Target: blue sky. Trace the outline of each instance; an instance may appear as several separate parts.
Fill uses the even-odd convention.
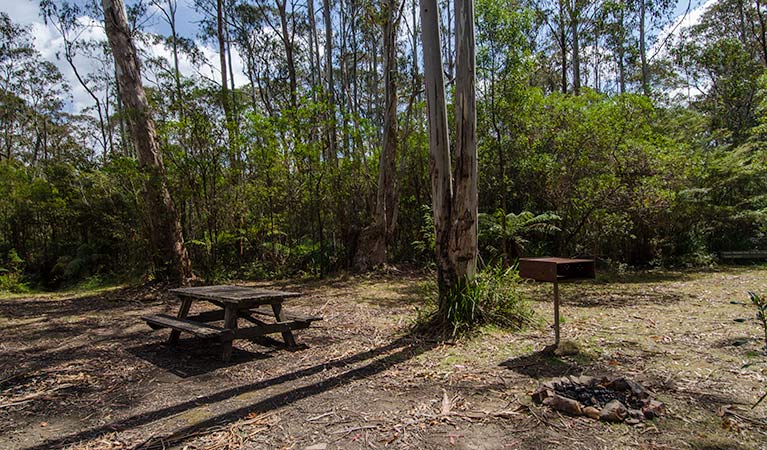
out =
[[[71,86],[71,97],[68,107],[69,112],[77,112],[93,103],[85,91],[77,82],[72,71],[63,59],[57,57],[57,53],[61,50],[62,40],[51,26],[45,25],[40,15],[39,0],[0,0],[0,11],[7,13],[15,23],[31,27],[36,47],[44,58],[56,64]],[[196,35],[200,17],[192,6],[192,0],[178,0],[177,22],[180,34],[196,40],[207,58],[215,64],[217,51],[211,43],[203,43]],[[195,73],[206,78],[217,79],[219,72],[212,67],[199,67],[182,58],[181,70],[186,76]],[[692,0],[690,13],[684,19],[684,24],[694,23],[700,16],[704,0]],[[150,31],[162,34],[169,34],[168,27],[157,13],[147,25]],[[232,56],[236,82],[239,86],[246,82],[246,78],[242,73],[242,61],[236,53]],[[145,49],[148,53],[158,56],[170,57],[170,52],[159,44]],[[687,8],[689,0],[679,0],[674,15],[679,20]],[[86,71],[93,66],[93,62],[82,56],[75,60],[77,65]],[[87,34],[95,38],[104,38],[103,31],[95,25]],[[707,0],[708,4],[716,0]]]

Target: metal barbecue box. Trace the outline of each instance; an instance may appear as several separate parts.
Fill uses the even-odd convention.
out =
[[[574,280],[591,279],[595,278],[595,264],[594,260],[588,259],[576,259],[552,257],[547,257],[543,258],[519,258],[519,271],[520,277],[547,282],[561,282]]]

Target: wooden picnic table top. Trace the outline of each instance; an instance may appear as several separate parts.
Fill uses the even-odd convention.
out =
[[[189,287],[172,289],[169,291],[181,297],[213,301],[241,306],[248,305],[262,305],[278,303],[286,299],[300,296],[300,293],[286,291],[272,290],[246,286],[224,285],[215,285],[211,286]]]

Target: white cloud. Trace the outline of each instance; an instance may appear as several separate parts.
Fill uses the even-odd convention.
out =
[[[44,59],[54,63],[59,69],[71,88],[70,98],[66,100],[69,112],[79,112],[94,105],[94,101],[78,81],[75,73],[64,58],[63,51],[63,38],[51,24],[45,24],[37,2],[32,0],[12,1],[0,1],[0,12],[6,12],[14,23],[30,27],[34,40],[34,45]],[[185,76],[202,76],[220,82],[220,71],[218,67],[218,53],[216,48],[197,40],[196,43],[212,66],[195,64],[184,55],[180,57],[180,71]],[[79,37],[84,40],[90,39],[105,41],[106,35],[100,21],[83,15],[79,21],[88,27]],[[79,53],[73,60],[81,76],[96,72],[101,63],[97,60]],[[234,47],[232,50],[232,61],[235,85],[242,86],[248,81],[243,71],[244,65],[242,59]],[[144,47],[148,54],[172,61],[171,51],[158,42]],[[190,12],[185,10],[185,15],[189,16]],[[160,29],[159,25],[149,27]],[[191,23],[183,25],[191,27]],[[183,7],[180,1],[179,8]]]
[[[707,0],[693,8],[686,14],[682,13],[673,21],[667,25],[664,29],[660,31],[652,48],[650,54],[659,57],[665,56],[667,49],[667,44],[671,42],[675,36],[669,36],[670,34],[677,35],[686,28],[700,23],[702,17],[706,10],[720,0]]]

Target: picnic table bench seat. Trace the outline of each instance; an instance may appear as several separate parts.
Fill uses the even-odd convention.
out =
[[[190,333],[200,338],[217,338],[222,341],[232,340],[233,334],[231,330],[225,328],[212,325],[205,323],[201,323],[193,320],[174,317],[164,314],[157,314],[155,315],[143,316],[142,318],[151,328],[156,329],[169,328],[176,330]]]

